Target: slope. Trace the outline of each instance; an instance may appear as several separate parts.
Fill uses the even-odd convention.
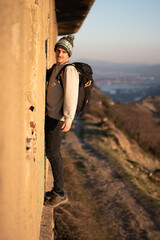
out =
[[[142,150],[135,141],[129,141],[125,134],[117,128],[113,122],[109,120],[105,112],[110,106],[114,106],[112,101],[105,96],[97,89],[95,89],[93,99],[95,105],[91,104],[88,114],[84,114],[83,119],[77,119],[71,132],[66,135],[63,141],[62,153],[64,160],[64,165],[65,185],[70,199],[69,203],[56,209],[55,212],[57,239],[78,240],[88,239],[89,240],[117,239],[124,240],[122,239],[136,240],[143,239],[160,240],[160,203],[159,205],[160,194],[159,177],[155,173],[159,166],[159,160]]]

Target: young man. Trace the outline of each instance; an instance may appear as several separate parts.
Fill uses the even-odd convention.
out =
[[[46,155],[50,162],[52,170],[54,180],[53,187],[52,191],[46,193],[45,200],[45,205],[55,207],[63,203],[67,202],[68,198],[64,190],[63,167],[63,162],[60,151],[61,141],[64,133],[69,131],[71,127],[75,114],[77,105],[78,98],[79,82],[79,78],[77,70],[72,66],[68,66],[65,70],[62,77],[63,83],[63,88],[60,82],[56,78],[58,73],[64,65],[69,63],[69,58],[72,54],[74,36],[69,34],[69,36],[61,38],[56,44],[54,49],[56,54],[56,65],[47,71],[47,79],[48,83],[47,94],[47,106],[46,129]]]

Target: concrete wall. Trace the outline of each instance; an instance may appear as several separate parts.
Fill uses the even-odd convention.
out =
[[[0,101],[0,175],[0,240],[35,240],[39,239],[39,233],[41,213],[43,204],[44,184],[44,122],[45,100],[45,79],[46,67],[51,66],[54,61],[54,46],[57,39],[57,26],[55,12],[54,0],[0,0],[0,27],[1,31],[0,42],[0,84],[1,88]],[[47,42],[47,62],[46,60],[45,45]]]

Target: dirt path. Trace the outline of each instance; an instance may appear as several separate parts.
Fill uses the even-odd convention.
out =
[[[74,126],[75,130],[70,132],[63,143],[63,148],[67,150],[78,169],[82,173],[85,180],[84,185],[85,188],[92,193],[93,200],[97,207],[98,213],[98,217],[97,217],[101,231],[107,232],[107,237],[102,239],[110,240],[108,239],[117,240],[138,240],[142,239],[151,240],[160,240],[160,215],[159,217],[160,206],[143,195],[141,191],[136,188],[125,173],[119,163],[111,156],[102,153],[95,149],[89,142],[85,142],[82,138],[83,122],[78,119]]]

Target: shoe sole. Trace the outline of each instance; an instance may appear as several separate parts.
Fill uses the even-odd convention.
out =
[[[68,198],[54,205],[49,205],[43,204],[46,206],[52,208],[59,207],[57,206],[62,205],[68,202]]]

